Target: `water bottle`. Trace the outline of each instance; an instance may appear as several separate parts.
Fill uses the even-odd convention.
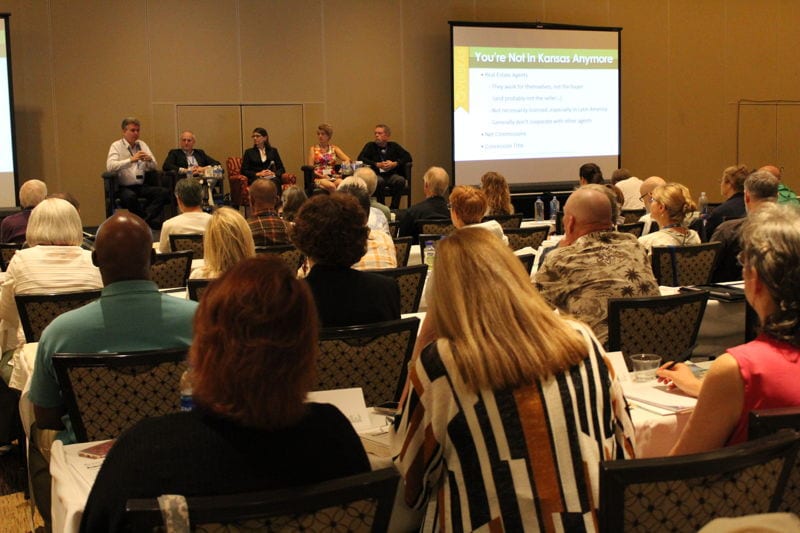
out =
[[[556,220],[558,213],[560,209],[560,202],[554,194],[550,202],[550,220]]]
[[[181,376],[179,388],[180,388],[180,411],[192,411],[194,407],[193,396],[193,385],[191,369],[186,369]]]
[[[708,200],[707,196],[705,192],[701,192],[698,204],[700,215],[706,215],[708,212]]]
[[[434,266],[435,254],[435,249],[433,241],[426,241],[424,251],[424,264],[428,265],[428,269],[429,273],[433,268]]]
[[[544,204],[541,198],[542,197],[538,197],[534,204],[534,221],[544,221]]]

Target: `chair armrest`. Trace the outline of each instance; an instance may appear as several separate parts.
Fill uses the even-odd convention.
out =
[[[314,172],[314,167],[310,165],[302,165],[301,169],[304,175],[304,188],[307,195],[310,198],[313,194],[315,185],[314,180],[315,175]]]

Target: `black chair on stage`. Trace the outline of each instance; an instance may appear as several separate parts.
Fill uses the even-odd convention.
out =
[[[179,501],[186,506],[186,522],[179,524],[187,531],[311,531],[386,532],[388,528],[400,475],[394,467],[383,469],[299,487],[228,495],[192,496]],[[132,531],[162,531],[164,524],[164,517],[156,498],[127,500],[125,515],[126,526]]]
[[[145,182],[149,185],[157,185],[168,189],[170,193],[170,203],[165,207],[163,217],[165,220],[178,214],[177,201],[174,193],[177,180],[177,175],[172,172],[165,172],[154,170],[145,172]],[[119,195],[118,196],[119,186],[117,172],[103,172],[101,176],[104,182],[104,189],[105,211],[106,218],[110,217],[116,209],[120,208]],[[144,205],[145,199],[139,199],[140,203]]]
[[[188,348],[175,349],[125,353],[53,354],[53,363],[61,388],[63,398],[78,442],[85,442],[115,438],[142,419],[180,411],[179,383],[181,375],[187,369],[186,358]]]
[[[401,314],[415,313],[419,311],[419,307],[428,269],[427,264],[384,269],[368,270],[371,272],[395,279],[399,287],[401,300]]]
[[[398,401],[406,378],[406,371],[416,338],[420,322],[418,318],[403,319],[372,324],[335,328],[322,328],[320,334],[320,354],[318,360],[318,382],[313,390],[328,390],[345,388],[362,387],[367,406],[375,406],[387,401]]]
[[[795,462],[800,442],[800,434],[791,430],[784,430],[778,434],[704,453],[660,458],[605,461],[600,464],[600,493],[599,518],[600,531],[615,532],[696,531],[715,518],[739,516],[777,511],[784,494],[787,478]]]

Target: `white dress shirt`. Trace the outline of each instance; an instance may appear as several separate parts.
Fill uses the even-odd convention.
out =
[[[144,141],[139,140],[132,146],[123,138],[112,143],[109,149],[107,157],[107,171],[112,172],[117,172],[119,184],[124,186],[141,185],[144,181],[144,175],[147,170],[155,170],[157,166],[156,158]],[[150,157],[151,161],[132,161],[132,156],[139,151],[145,151]]]

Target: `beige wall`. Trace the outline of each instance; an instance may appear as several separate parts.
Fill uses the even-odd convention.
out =
[[[118,136],[121,117],[135,114],[143,120],[142,136],[161,161],[175,144],[180,127],[195,129],[200,145],[220,160],[240,153],[253,126],[266,126],[290,171],[298,172],[317,123],[324,120],[335,125],[334,141],[354,158],[378,121],[392,125],[395,138],[414,155],[415,201],[421,197],[420,176],[429,165],[451,166],[449,72],[449,20],[482,21],[536,21],[622,27],[622,164],[641,177],[658,174],[687,184],[696,196],[704,189],[713,201],[720,200],[717,183],[723,167],[740,161],[753,166],[774,162],[784,166],[789,186],[800,189],[800,158],[794,142],[800,132],[800,108],[782,101],[800,101],[800,71],[796,67],[796,29],[800,24],[800,2],[781,0],[526,0],[467,1],[367,0],[126,0],[88,1],[0,0],[0,12],[10,12],[20,178],[43,177],[51,190],[67,190],[79,196],[85,224],[98,224],[103,215],[101,178],[107,146]],[[740,106],[742,100],[783,102]]]

